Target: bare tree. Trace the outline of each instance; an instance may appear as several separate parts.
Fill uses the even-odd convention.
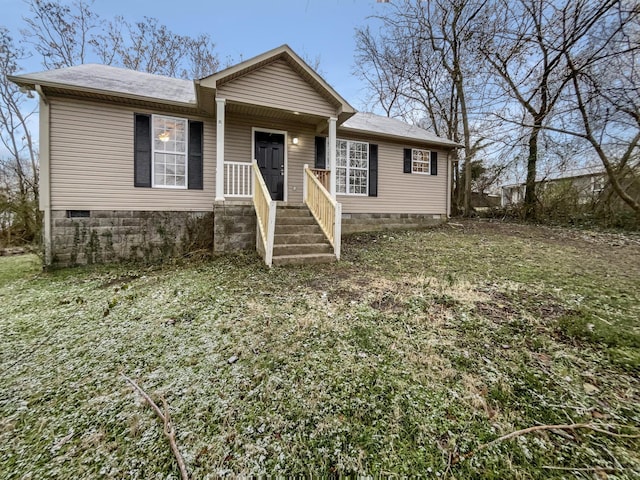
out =
[[[592,147],[604,167],[613,192],[640,217],[640,200],[630,187],[637,181],[640,167],[640,63],[640,4],[628,2],[616,2],[614,7],[587,38],[573,49],[564,50],[563,54],[571,81],[570,90],[563,100],[567,113],[559,128],[553,127],[548,128],[583,139]]]
[[[187,49],[187,58],[189,59],[190,69],[187,73],[189,78],[198,79],[208,76],[218,71],[220,65],[220,61],[215,51],[215,45],[209,35],[203,34],[189,39]],[[317,58],[318,64],[320,59]]]
[[[85,63],[88,55],[88,49],[91,31],[97,26],[98,16],[91,9],[91,4],[81,0],[74,2],[70,5],[52,1],[36,0],[28,0],[30,16],[24,18],[27,27],[21,30],[27,43],[31,44],[42,57],[43,66],[48,69],[66,67]]]
[[[396,4],[391,4],[389,14],[376,18],[382,22],[381,32],[377,39],[368,28],[358,30],[356,36],[357,43],[356,70],[368,83],[373,97],[382,107],[388,115],[399,114],[406,118],[417,110],[424,112],[421,123],[430,128],[437,134],[464,144],[464,168],[469,170],[476,152],[483,147],[484,140],[474,132],[470,118],[474,100],[481,97],[468,94],[477,85],[481,85],[482,70],[478,69],[477,32],[483,30],[488,0],[407,0]],[[463,193],[464,215],[471,215],[471,174],[463,176],[465,180],[464,190],[457,188],[458,192]]]
[[[32,241],[36,239],[40,227],[40,217],[37,209],[38,199],[38,159],[34,143],[28,127],[29,119],[36,109],[32,106],[27,106],[24,97],[17,86],[7,79],[7,75],[13,75],[18,69],[18,61],[25,52],[15,44],[7,29],[0,27],[0,143],[6,153],[0,156],[0,179],[3,189],[3,203],[8,210],[3,216],[10,219],[8,223],[22,241]]]
[[[388,34],[383,33],[379,41],[371,32],[368,26],[364,28],[356,30],[356,65],[353,71],[356,76],[365,81],[371,93],[370,101],[379,106],[384,110],[387,117],[391,117],[393,112],[398,109],[402,96],[403,90],[406,85],[408,61],[405,49],[398,49],[398,43],[394,41],[389,41]]]
[[[604,0],[598,3],[587,0],[521,0],[515,1],[501,0],[500,8],[496,9],[492,24],[494,28],[485,32],[481,48],[486,62],[490,65],[499,81],[494,85],[523,109],[523,117],[516,121],[529,129],[528,142],[527,173],[524,208],[525,218],[534,218],[536,205],[536,179],[540,134],[548,123],[557,103],[571,79],[567,66],[565,54],[574,48],[618,2],[618,0]],[[501,117],[506,121],[514,121],[513,117]]]
[[[167,26],[160,24],[157,18],[146,17],[141,21],[130,23],[120,16],[106,24],[104,29],[89,41],[104,64],[119,66],[145,72],[183,78],[201,78],[216,72],[219,66],[219,60],[214,51],[215,46],[208,35],[202,34],[196,37],[185,36],[174,33]]]
[[[42,64],[46,69],[67,67],[85,63],[95,55],[103,64],[119,66],[145,72],[185,78],[201,78],[215,72],[219,66],[219,60],[215,52],[215,46],[208,35],[189,36],[177,34],[154,18],[145,17],[140,21],[131,23],[119,15],[108,21],[100,21],[99,17],[92,9],[92,4],[81,0],[69,4],[60,1],[28,0],[30,15],[24,18],[26,26],[21,32],[26,40],[42,57]]]
[[[118,15],[111,20],[103,23],[103,29],[92,36],[89,42],[102,64],[107,65],[114,65],[119,63],[119,57],[123,47],[124,40],[123,35],[123,31],[126,27],[127,23],[124,17]]]

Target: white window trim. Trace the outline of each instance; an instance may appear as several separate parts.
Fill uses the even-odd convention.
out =
[[[151,165],[152,188],[165,189],[171,189],[184,190],[188,189],[188,180],[189,138],[189,123],[187,118],[175,117],[167,115],[160,115],[152,114],[151,131],[152,160]],[[155,181],[155,157],[156,153],[155,142],[155,122],[156,118],[163,118],[185,122],[185,151],[184,155],[185,161],[184,160],[185,170],[185,186],[158,185]],[[160,151],[157,153],[167,153],[175,155],[177,152],[170,152]]]
[[[411,173],[414,174],[431,175],[431,150],[411,148]],[[424,161],[424,160],[420,163],[427,164],[429,170],[425,172],[423,171],[418,171],[414,170],[414,154],[418,151],[423,152],[423,159],[425,153],[428,160]]]
[[[370,152],[369,143],[364,141],[343,139],[337,138],[336,141],[336,173],[338,168],[343,168],[346,170],[345,177],[345,192],[337,192],[337,184],[336,187],[336,195],[347,196],[362,196],[364,197],[369,195],[369,170]],[[362,168],[350,167],[349,162],[349,146],[354,143],[358,143],[365,144],[367,149],[367,168]],[[366,178],[365,193],[353,193],[349,191],[350,184],[349,183],[349,175],[351,168],[358,170],[366,170]],[[347,143],[347,150],[346,167],[337,166],[337,143],[343,141]]]

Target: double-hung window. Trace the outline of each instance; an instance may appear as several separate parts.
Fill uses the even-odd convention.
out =
[[[431,154],[430,151],[421,149],[412,149],[412,173],[420,173],[430,175],[430,158]]]
[[[157,115],[152,115],[153,144],[152,169],[153,187],[174,188],[187,188],[187,119]]]
[[[365,142],[361,142],[338,139],[336,143],[336,192],[339,194],[364,195],[368,195],[369,155],[369,144]]]

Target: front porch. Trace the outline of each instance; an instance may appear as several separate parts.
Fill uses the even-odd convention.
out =
[[[246,248],[251,229],[255,229],[255,247],[268,265],[290,263],[323,262],[340,258],[341,205],[336,202],[336,171],[326,167],[335,164],[337,118],[244,104],[217,97],[215,119],[216,165],[214,218],[218,219],[214,233],[214,252]],[[294,225],[286,223],[277,212],[293,213],[309,220]],[[284,238],[282,230],[295,230],[297,237]],[[309,240],[304,235],[323,236],[321,240],[315,237]],[[299,237],[295,248],[288,243]],[[246,217],[255,214],[255,224]]]
[[[287,248],[276,248],[276,228],[294,228],[277,220],[277,211],[282,208],[279,201],[301,204],[315,221],[317,225],[307,224],[307,231],[317,227],[331,245],[335,258],[339,258],[341,207],[336,202],[336,133],[338,125],[356,113],[353,107],[287,46],[283,46],[202,79],[196,82],[196,95],[203,112],[215,120],[215,153],[215,203],[221,208],[228,201],[246,201],[251,199],[256,217],[256,248],[263,256],[267,265],[272,266],[274,253]]]
[[[255,247],[268,266],[290,264],[331,262],[340,258],[342,208],[332,197],[325,185],[328,179],[328,171],[321,169],[312,169],[305,165],[303,172],[302,202],[277,201],[272,199],[256,160],[248,168],[239,161],[226,166],[229,173],[225,180],[225,192],[232,192],[237,199],[215,201],[214,206],[214,252],[221,252]]]

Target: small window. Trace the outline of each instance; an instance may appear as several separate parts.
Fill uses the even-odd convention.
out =
[[[430,174],[430,158],[431,152],[427,150],[417,149],[412,149],[412,173]]]
[[[156,115],[153,115],[153,160],[152,165],[153,171],[152,175],[154,187],[175,188],[187,188],[187,119]]]
[[[67,218],[89,218],[90,216],[90,211],[88,210],[67,210]]]
[[[606,179],[603,177],[593,177],[592,180],[592,190],[594,194],[599,194],[603,192],[606,186]]]

